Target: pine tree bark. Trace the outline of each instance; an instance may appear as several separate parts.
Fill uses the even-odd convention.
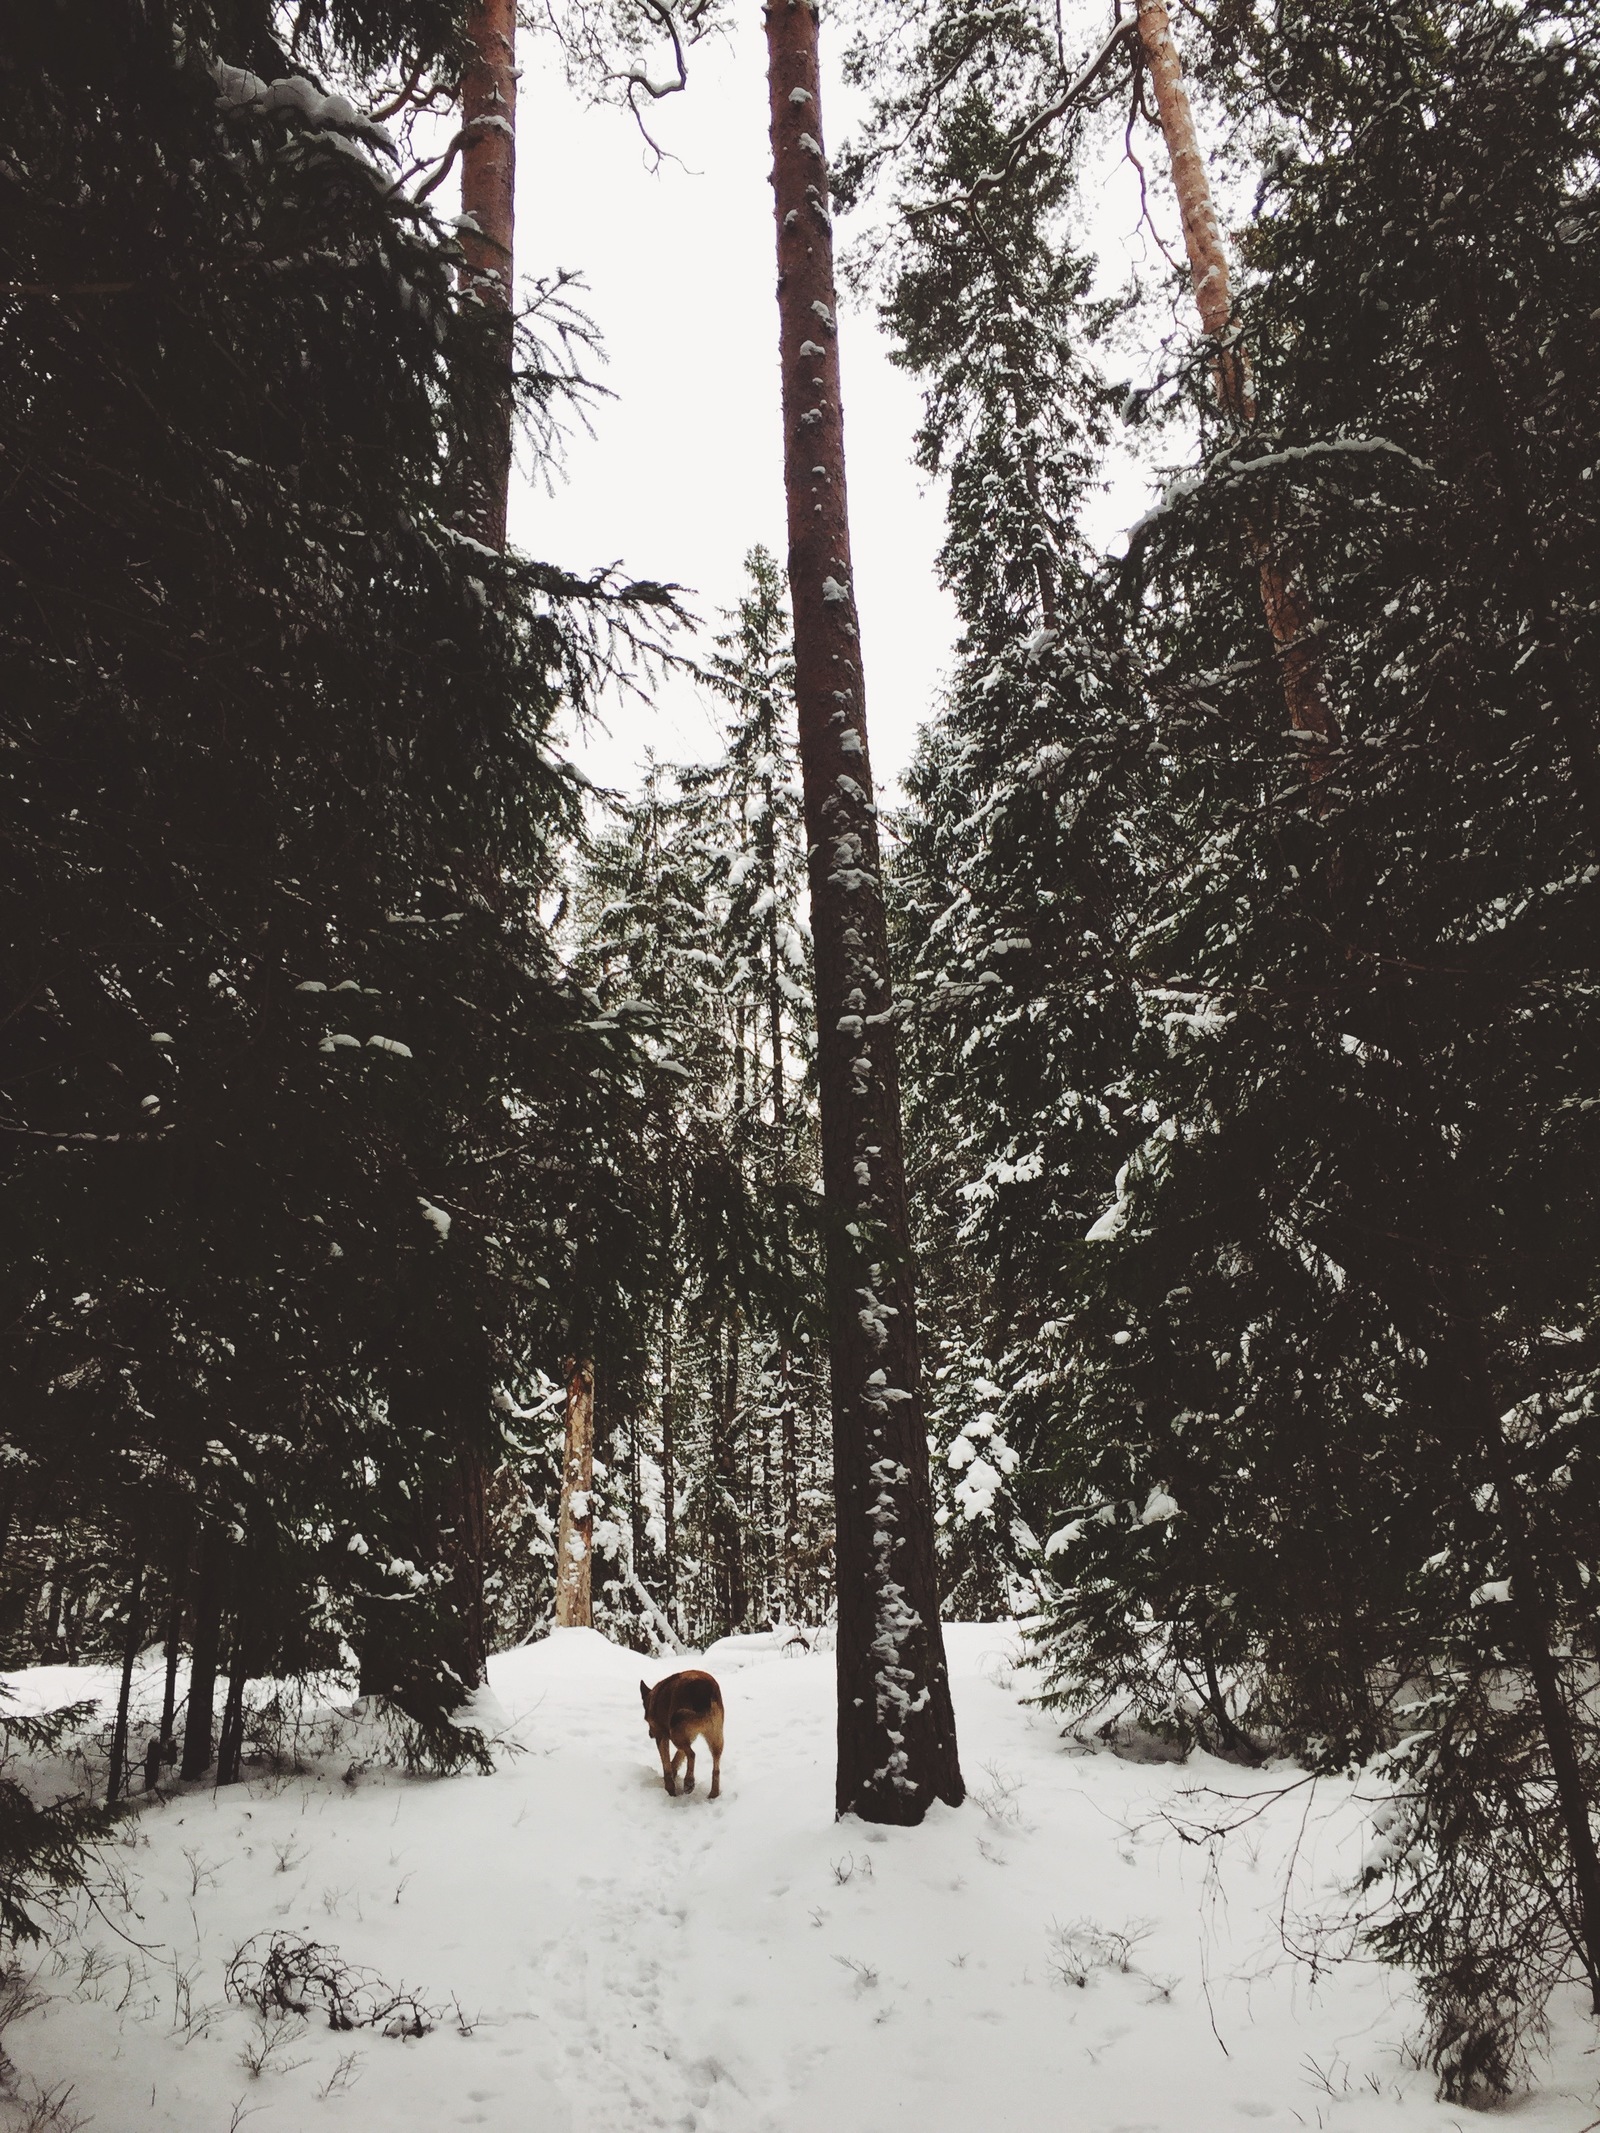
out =
[[[1138,0],[1136,21],[1179,204],[1192,285],[1202,330],[1215,349],[1215,377],[1219,401],[1242,433],[1254,427],[1258,411],[1249,358],[1235,320],[1228,259],[1165,0]],[[1331,769],[1331,753],[1340,740],[1337,718],[1327,694],[1309,599],[1297,568],[1264,513],[1247,517],[1245,535],[1258,571],[1262,608],[1276,647],[1281,687],[1292,728],[1311,737],[1306,749],[1308,779],[1314,793]]]
[[[565,1628],[592,1627],[592,1514],[594,1386],[593,1364],[580,1358],[567,1364],[566,1441],[557,1540],[556,1626]]]
[[[822,136],[816,15],[806,0],[770,0],[766,8],[791,598],[813,926],[828,1277],[837,1534],[838,1630],[837,1811],[884,1823],[917,1824],[935,1798],[957,1805],[964,1798],[939,1614],[884,903],[851,572],[828,181]]]
[[[488,1468],[481,1417],[488,1412],[489,1372],[481,1341],[466,1342],[461,1360],[480,1366],[468,1375],[466,1383],[482,1396],[461,1419],[460,1438],[450,1476],[445,1510],[449,1521],[441,1536],[443,1554],[452,1571],[452,1652],[448,1656],[469,1692],[488,1680],[488,1607],[486,1589],[489,1520],[487,1482]]]
[[[163,1701],[158,1737],[162,1762],[175,1760],[174,1731],[175,1727],[177,1675],[180,1657],[182,1613],[180,1604],[175,1591],[168,1617],[166,1632]]]
[[[493,1351],[482,1296],[485,1262],[477,1238],[468,1233],[458,1253],[455,1241],[427,1248],[410,1272],[402,1299],[401,1322],[390,1362],[389,1410],[398,1430],[438,1444],[438,1464],[429,1497],[417,1512],[415,1545],[425,1558],[439,1563],[450,1572],[435,1657],[469,1693],[487,1677],[487,1615],[485,1588],[488,1525],[487,1470],[492,1434]],[[389,1604],[379,1599],[368,1606],[362,1642],[360,1694],[405,1697],[409,1667],[394,1633]]]
[[[245,1689],[249,1671],[250,1657],[246,1615],[242,1607],[235,1612],[232,1628],[228,1673],[228,1686],[217,1750],[217,1784],[222,1785],[239,1781],[242,1769],[242,1757]]]
[[[214,1519],[202,1519],[192,1618],[193,1629],[189,1688],[180,1776],[185,1780],[200,1778],[212,1765],[214,1749],[214,1698],[220,1648],[226,1565],[225,1544]]]
[[[463,291],[482,310],[484,330],[469,374],[455,381],[460,426],[456,469],[463,529],[491,549],[505,548],[514,423],[513,344],[516,0],[471,0],[466,21],[468,56],[461,83]],[[441,1554],[451,1573],[453,1633],[448,1659],[469,1691],[487,1679],[488,1614],[485,1595],[488,1537],[486,1418],[491,1390],[489,1348],[478,1327],[464,1328],[459,1342],[449,1339],[460,1313],[444,1307],[438,1319],[448,1344],[439,1376],[449,1386],[444,1411],[456,1440],[438,1514]]]
[[[486,310],[481,363],[462,394],[465,418],[462,452],[467,529],[488,547],[505,547],[514,414],[512,322],[513,298],[516,59],[516,0],[473,0],[467,15],[469,58],[462,79],[462,248],[465,255],[464,287]]]

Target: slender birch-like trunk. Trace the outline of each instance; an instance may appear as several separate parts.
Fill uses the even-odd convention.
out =
[[[643,1550],[643,1507],[641,1481],[641,1418],[636,1408],[632,1408],[628,1420],[629,1470],[629,1530],[632,1565],[637,1566]]]
[[[182,1611],[175,1579],[174,1591],[167,1622],[165,1646],[165,1664],[162,1708],[158,1738],[162,1762],[174,1761],[176,1756],[175,1731],[177,1674],[181,1655],[181,1635]]]
[[[729,1634],[743,1627],[747,1604],[739,1499],[739,1462],[737,1428],[740,1403],[741,1320],[737,1312],[716,1331],[712,1360],[710,1457],[712,1499],[710,1525],[715,1606],[720,1632]]]
[[[1236,329],[1228,259],[1165,0],[1138,0],[1136,20],[1181,213],[1184,239],[1201,327],[1216,351],[1215,376],[1219,400],[1241,432],[1251,429],[1258,415],[1248,352]],[[1272,526],[1252,516],[1244,530],[1258,570],[1262,605],[1277,651],[1282,689],[1292,728],[1312,737],[1306,747],[1308,776],[1314,789],[1329,773],[1331,752],[1340,739],[1336,715],[1327,695],[1308,596],[1293,561],[1285,558]]]
[[[175,1733],[177,1698],[177,1676],[180,1662],[185,1575],[194,1528],[192,1513],[185,1507],[179,1513],[177,1537],[170,1557],[170,1591],[166,1630],[163,1700],[159,1731],[159,1764],[176,1763],[177,1753]]]
[[[663,1308],[661,1391],[661,1427],[663,1494],[665,1607],[669,1619],[676,1621],[677,1587],[676,1453],[674,1423],[674,1305],[669,1295]]]
[[[791,599],[813,927],[828,1275],[837,1531],[838,1637],[837,1811],[884,1823],[917,1824],[935,1798],[957,1805],[964,1796],[940,1625],[884,905],[849,546],[829,191],[821,121],[816,14],[807,0],[770,0],[766,8]]]
[[[110,1755],[107,1789],[107,1805],[115,1805],[122,1795],[128,1766],[129,1722],[132,1677],[143,1626],[143,1601],[145,1572],[142,1564],[136,1571],[129,1592],[119,1690]]]
[[[592,1521],[594,1378],[592,1362],[578,1358],[567,1365],[566,1443],[557,1537],[556,1626],[567,1628],[592,1626]]]

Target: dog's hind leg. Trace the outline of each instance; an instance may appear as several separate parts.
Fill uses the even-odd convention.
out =
[[[687,1760],[684,1790],[686,1794],[694,1792],[696,1782],[694,1741],[691,1735],[685,1746]]]
[[[711,1724],[707,1727],[705,1737],[712,1751],[712,1775],[709,1798],[715,1801],[720,1795],[720,1765],[723,1747],[722,1711],[718,1708],[713,1711]]]

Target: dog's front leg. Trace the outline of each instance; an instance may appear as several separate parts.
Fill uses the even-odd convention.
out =
[[[673,1766],[676,1758],[669,1759],[669,1743],[664,1739],[658,1739],[657,1744],[660,1757],[665,1788],[670,1796],[676,1796]]]

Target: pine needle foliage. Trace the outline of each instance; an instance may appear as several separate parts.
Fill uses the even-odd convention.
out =
[[[951,471],[951,578],[967,633],[949,704],[923,743],[900,886],[921,955],[913,1108],[929,1134],[922,1217],[941,1305],[974,1334],[949,1358],[953,1384],[992,1383],[987,1420],[1022,1457],[1003,1488],[1053,1526],[1041,1556],[970,1519],[998,1600],[1022,1568],[1045,1595],[1049,1700],[1076,1725],[1147,1727],[1243,1757],[1285,1748],[1324,1769],[1391,1754],[1405,1838],[1387,1857],[1379,1945],[1421,1977],[1443,2093],[1476,2101],[1514,2085],[1554,1984],[1595,1978],[1593,1599],[1596,1315],[1594,614],[1593,66],[1586,22],[1541,6],[1227,11],[1184,33],[1238,170],[1253,166],[1238,320],[1261,408],[1248,430],[1215,390],[1213,351],[1165,345],[1165,377],[1110,402],[1080,352],[1107,371],[1152,314],[1144,290],[1113,320],[1072,279],[1071,177],[1106,145],[1099,103],[1127,93],[1103,73],[1074,105],[1045,11],[971,9],[951,0],[885,87],[860,172],[898,190],[875,265]],[[1025,448],[1117,439],[1122,418],[1185,455],[1116,567],[1083,564],[1071,595],[1026,479]],[[1258,584],[1262,548],[1305,589],[1321,677],[1343,736],[1325,772],[1287,721]],[[1052,990],[1036,954],[1059,909],[1080,984]],[[1002,357],[987,423],[977,348],[1021,333],[1029,353]],[[986,1442],[980,1425],[956,1455],[967,1472]],[[1041,360],[1048,329],[1079,363]]]
[[[385,131],[285,52],[274,16],[102,3],[85,12],[22,5],[0,30],[5,136],[0,358],[0,695],[8,760],[3,1142],[8,1175],[6,1528],[25,1547],[120,1589],[144,1569],[144,1621],[198,1641],[208,1617],[233,1677],[333,1665],[354,1643],[454,1757],[453,1594],[434,1512],[460,1443],[495,1444],[493,1389],[561,1266],[560,1215],[536,1175],[545,1135],[576,1102],[625,1101],[632,1047],[566,979],[542,916],[577,821],[577,784],[552,749],[553,721],[652,636],[665,593],[492,554],[454,530],[451,457],[457,401],[481,358],[482,320],[458,292],[455,240],[402,190]],[[446,10],[312,10],[303,23],[351,68],[437,59],[456,32]],[[547,354],[524,319],[518,392],[534,417],[552,411],[577,329],[546,290]],[[468,1326],[478,1363],[473,1383],[440,1384],[436,1362]],[[27,1649],[26,1561],[11,1636]]]

